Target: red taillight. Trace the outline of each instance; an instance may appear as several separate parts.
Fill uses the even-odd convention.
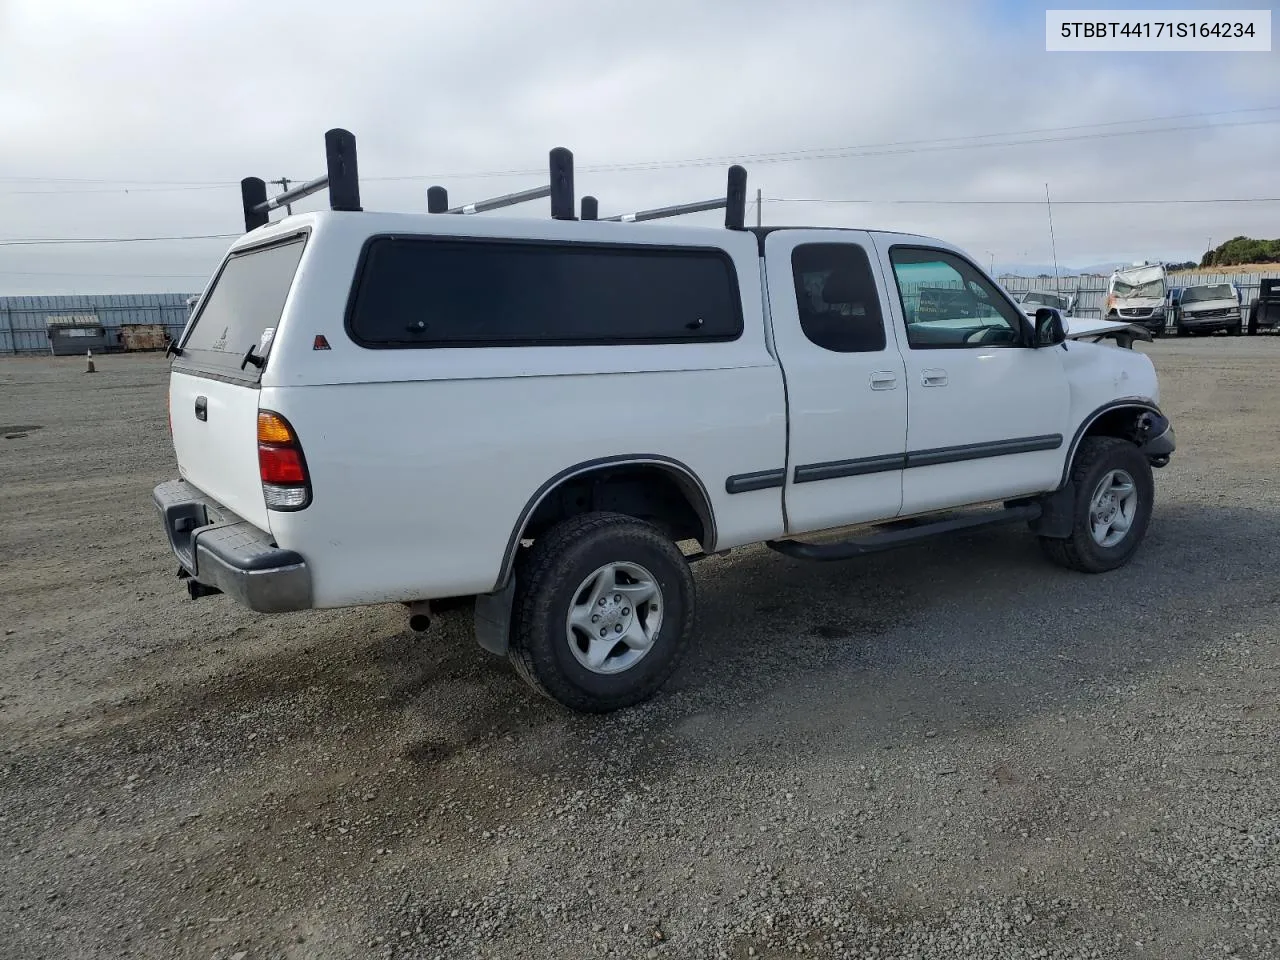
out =
[[[265,501],[269,509],[282,510],[300,510],[310,503],[311,496],[308,472],[297,435],[286,419],[273,411],[260,410],[257,420],[258,460]]]
[[[306,483],[306,473],[298,451],[290,447],[277,447],[259,444],[258,455],[262,482],[275,485],[302,485]]]

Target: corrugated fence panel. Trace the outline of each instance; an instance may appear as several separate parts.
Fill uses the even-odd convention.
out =
[[[1052,278],[999,277],[999,283],[1013,294],[1032,290],[1043,290],[1077,295],[1076,315],[1087,317],[1102,317],[1109,277],[1090,275],[1086,276],[1065,276],[1056,281]],[[1258,273],[1170,273],[1170,287],[1205,284],[1232,283],[1240,289],[1243,307],[1247,308],[1257,298],[1263,278],[1280,278],[1280,269]]]
[[[112,344],[120,344],[120,326],[127,324],[162,324],[169,335],[175,337],[181,333],[187,318],[186,300],[190,294],[138,294],[134,295],[36,296],[0,297],[0,354],[30,354],[51,352],[47,334],[47,317],[66,314],[94,314],[107,329],[108,339]]]

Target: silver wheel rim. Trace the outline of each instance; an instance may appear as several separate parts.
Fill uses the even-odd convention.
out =
[[[1136,518],[1139,502],[1137,487],[1132,477],[1124,470],[1117,469],[1109,472],[1104,476],[1096,488],[1091,499],[1089,517],[1090,531],[1095,543],[1104,548],[1114,547],[1127,536]]]
[[[575,593],[566,620],[566,632],[569,649],[577,661],[590,672],[605,675],[616,674],[630,669],[649,652],[660,628],[664,609],[662,593],[656,579],[646,568],[634,563],[619,562],[603,565],[582,581]]]

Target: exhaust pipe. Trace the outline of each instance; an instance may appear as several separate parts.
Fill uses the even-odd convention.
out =
[[[427,631],[431,622],[431,611],[429,601],[415,601],[408,604],[409,610],[408,624],[411,631],[418,633],[423,633]]]

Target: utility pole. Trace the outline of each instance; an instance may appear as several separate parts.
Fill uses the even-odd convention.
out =
[[[762,189],[757,188],[756,206],[757,210],[757,228],[761,227],[762,223]]]
[[[1045,186],[1048,215],[1049,228],[1054,265],[1055,277],[1055,293],[1060,293],[1060,283],[1057,258],[1056,255],[1056,241],[1054,235],[1051,206],[1048,183],[1046,182]]]
[[[281,186],[282,192],[287,191],[289,185],[291,181],[287,178],[283,177],[277,180],[269,181],[273,184],[277,184]],[[286,204],[286,215],[291,215],[291,204]]]

